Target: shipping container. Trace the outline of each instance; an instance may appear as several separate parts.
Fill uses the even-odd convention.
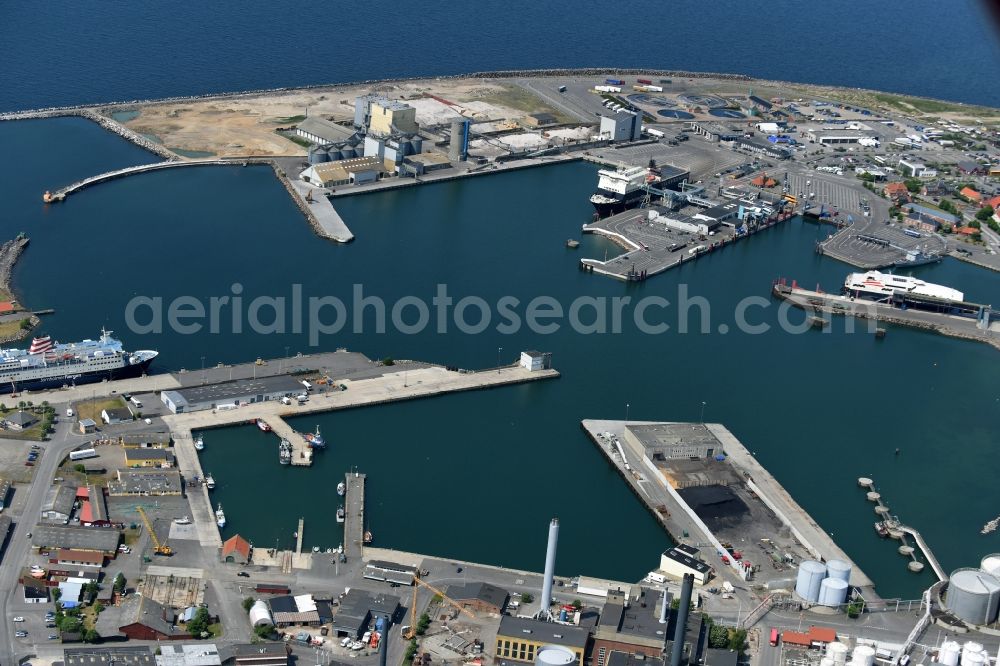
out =
[[[638,83],[647,85],[652,84],[652,80],[648,79],[639,78],[637,81]]]
[[[81,460],[89,458],[97,457],[96,449],[90,448],[70,452],[69,459],[74,461]]]
[[[625,84],[625,81],[621,79],[607,78],[604,82],[609,85],[620,86]]]
[[[644,128],[647,133],[652,136],[660,138],[664,138],[665,134],[662,130],[660,130],[653,128]]]

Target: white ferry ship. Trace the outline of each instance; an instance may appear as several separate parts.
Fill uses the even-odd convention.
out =
[[[845,291],[856,297],[868,298],[875,300],[886,300],[897,294],[920,296],[951,302],[964,302],[964,293],[952,288],[927,282],[913,277],[882,273],[875,271],[869,271],[864,273],[852,273],[847,276],[844,285]]]

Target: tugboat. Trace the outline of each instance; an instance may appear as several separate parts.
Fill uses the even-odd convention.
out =
[[[292,444],[287,440],[283,438],[279,444],[279,461],[281,465],[290,465],[292,458]]]
[[[194,441],[194,447],[196,451],[203,451],[205,447],[203,438],[200,434]]]
[[[214,478],[211,473],[208,473],[205,478],[205,482],[206,486],[209,490],[214,490],[216,485]]]
[[[267,422],[260,418],[257,418],[255,421],[256,426],[263,432],[271,432],[272,428]]]
[[[221,502],[216,509],[215,513],[217,525],[220,529],[226,527],[226,519]]]
[[[319,426],[317,426],[315,433],[307,433],[303,436],[312,449],[325,449],[326,446],[325,441],[320,432]]]
[[[336,521],[339,523],[345,523],[345,510],[342,504],[337,510],[336,515]]]
[[[340,496],[344,496],[346,491],[346,486],[344,482],[340,482],[337,486],[337,494]]]

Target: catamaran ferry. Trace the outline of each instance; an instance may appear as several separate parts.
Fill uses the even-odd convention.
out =
[[[869,271],[865,273],[852,273],[847,276],[844,286],[844,290],[854,296],[876,300],[887,300],[897,294],[902,296],[909,295],[932,298],[941,301],[954,302],[959,303],[964,302],[964,293],[952,288],[927,282],[913,277],[882,273],[875,271]]]

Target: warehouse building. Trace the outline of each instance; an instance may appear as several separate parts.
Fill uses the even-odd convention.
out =
[[[175,469],[131,469],[129,470],[117,470],[117,480],[110,480],[108,484],[108,494],[113,497],[132,496],[178,496],[182,494],[182,486],[180,472]]]
[[[50,558],[50,563],[56,564],[60,566],[87,567],[93,567],[100,568],[104,566],[105,556],[103,553],[92,551],[85,551],[70,549],[59,549],[54,558]]]
[[[641,121],[642,117],[641,113],[622,110],[610,117],[601,115],[599,132],[600,136],[613,142],[633,141],[640,139],[642,127]]]
[[[63,662],[65,666],[157,666],[151,646],[122,646],[101,647],[91,646],[74,648],[70,647],[66,648],[63,653]]]
[[[346,141],[354,134],[354,130],[318,117],[310,117],[302,121],[296,128],[296,135],[314,144],[328,144]]]
[[[706,235],[721,228],[721,223],[714,220],[694,217],[687,215],[672,212],[666,209],[649,209],[648,218],[651,223],[661,224],[676,231],[693,234]]]
[[[129,422],[133,420],[133,412],[127,407],[116,407],[102,410],[101,415],[102,421],[109,425],[117,425],[123,423]]]
[[[274,626],[280,628],[296,625],[301,626],[319,626],[320,619],[316,603],[311,594],[293,596],[289,595],[276,597],[269,600],[270,611],[273,619]]]
[[[184,640],[192,638],[190,634],[176,627],[176,616],[173,610],[153,600],[136,593],[127,598],[122,605],[119,632],[131,640]]]
[[[79,519],[82,526],[89,527],[108,527],[112,525],[108,513],[107,503],[103,488],[93,485],[77,488],[77,498],[81,503]]]
[[[215,384],[163,391],[160,398],[173,413],[182,413],[215,409],[232,409],[242,405],[277,400],[283,397],[297,395],[302,392],[303,386],[300,382],[287,375],[237,380]]]
[[[168,468],[174,466],[174,455],[170,450],[158,448],[135,448],[131,449],[125,449],[125,464],[129,467],[151,467]]]
[[[558,119],[554,114],[546,112],[528,114],[524,118],[524,124],[531,127],[543,127],[549,125],[553,125],[558,123]]]
[[[662,593],[641,587],[636,597],[631,597],[621,592],[609,592],[593,635],[592,658],[594,666],[608,666],[608,657],[612,652],[617,651],[632,655],[642,655],[653,658],[662,657],[667,637],[666,625],[659,622],[659,610],[665,602],[669,618],[670,594],[665,599]]]
[[[729,128],[717,123],[711,122],[696,121],[687,123],[687,128],[696,134],[710,141],[721,142],[733,141],[741,136],[741,132]]]
[[[738,217],[740,208],[742,204],[739,202],[726,202],[701,211],[693,215],[694,219],[714,223],[731,227],[739,226],[739,221]]]
[[[409,566],[386,561],[372,560],[367,563],[362,577],[383,582],[396,583],[402,585],[413,585],[417,572],[416,567]]]
[[[499,615],[503,613],[509,601],[509,595],[507,591],[497,586],[482,582],[472,582],[462,585],[450,585],[446,591],[446,596],[453,600],[465,608],[478,612]]]
[[[290,651],[287,645],[281,642],[271,643],[237,644],[233,646],[233,666],[288,666]]]
[[[231,537],[224,542],[221,549],[221,558],[223,562],[240,564],[244,565],[249,564],[252,558],[252,544],[238,534]]]
[[[638,424],[627,426],[623,435],[623,440],[636,454],[646,456],[653,460],[667,460],[677,458],[707,458],[722,452],[722,445],[704,425],[698,424]]]
[[[97,529],[78,526],[38,525],[32,535],[32,545],[37,549],[73,549],[100,552],[108,556],[114,556],[117,552],[120,536],[117,529]]]
[[[351,588],[340,601],[339,609],[332,622],[333,629],[337,636],[343,637],[348,636],[354,639],[360,637],[370,624],[374,617],[388,615],[392,623],[400,611],[400,597],[381,593],[375,594],[355,588]]]
[[[76,489],[65,485],[56,485],[48,488],[45,502],[42,507],[41,517],[47,520],[65,523],[69,521],[76,503]]]
[[[587,650],[589,633],[587,629],[570,625],[565,625],[524,618],[505,615],[501,619],[496,638],[494,656],[497,663],[508,661],[534,663],[537,649],[544,646],[555,645],[565,647],[574,653],[577,658],[574,666],[583,666],[583,660]]]
[[[144,432],[140,433],[126,433],[121,435],[117,441],[125,448],[165,448],[169,447],[172,440],[169,432]]]
[[[695,583],[699,585],[705,584],[711,576],[712,570],[711,566],[699,559],[697,549],[683,544],[679,544],[661,554],[659,570],[672,579],[680,581],[686,573],[693,575]]]
[[[734,150],[781,160],[789,158],[790,154],[789,150],[767,141],[751,137],[746,137],[740,136],[730,142]]]
[[[394,162],[389,168],[383,159],[377,156],[369,156],[312,165],[299,174],[302,180],[317,187],[330,188],[353,184],[362,184],[376,181],[382,179],[386,174],[394,171]]]
[[[163,645],[158,647],[159,654],[156,655],[156,666],[220,666],[222,661],[217,645],[205,643],[184,645]]]
[[[448,157],[439,153],[422,153],[406,157],[400,167],[400,173],[403,175],[410,175],[421,176],[427,173],[443,169],[450,168],[452,165]]]

